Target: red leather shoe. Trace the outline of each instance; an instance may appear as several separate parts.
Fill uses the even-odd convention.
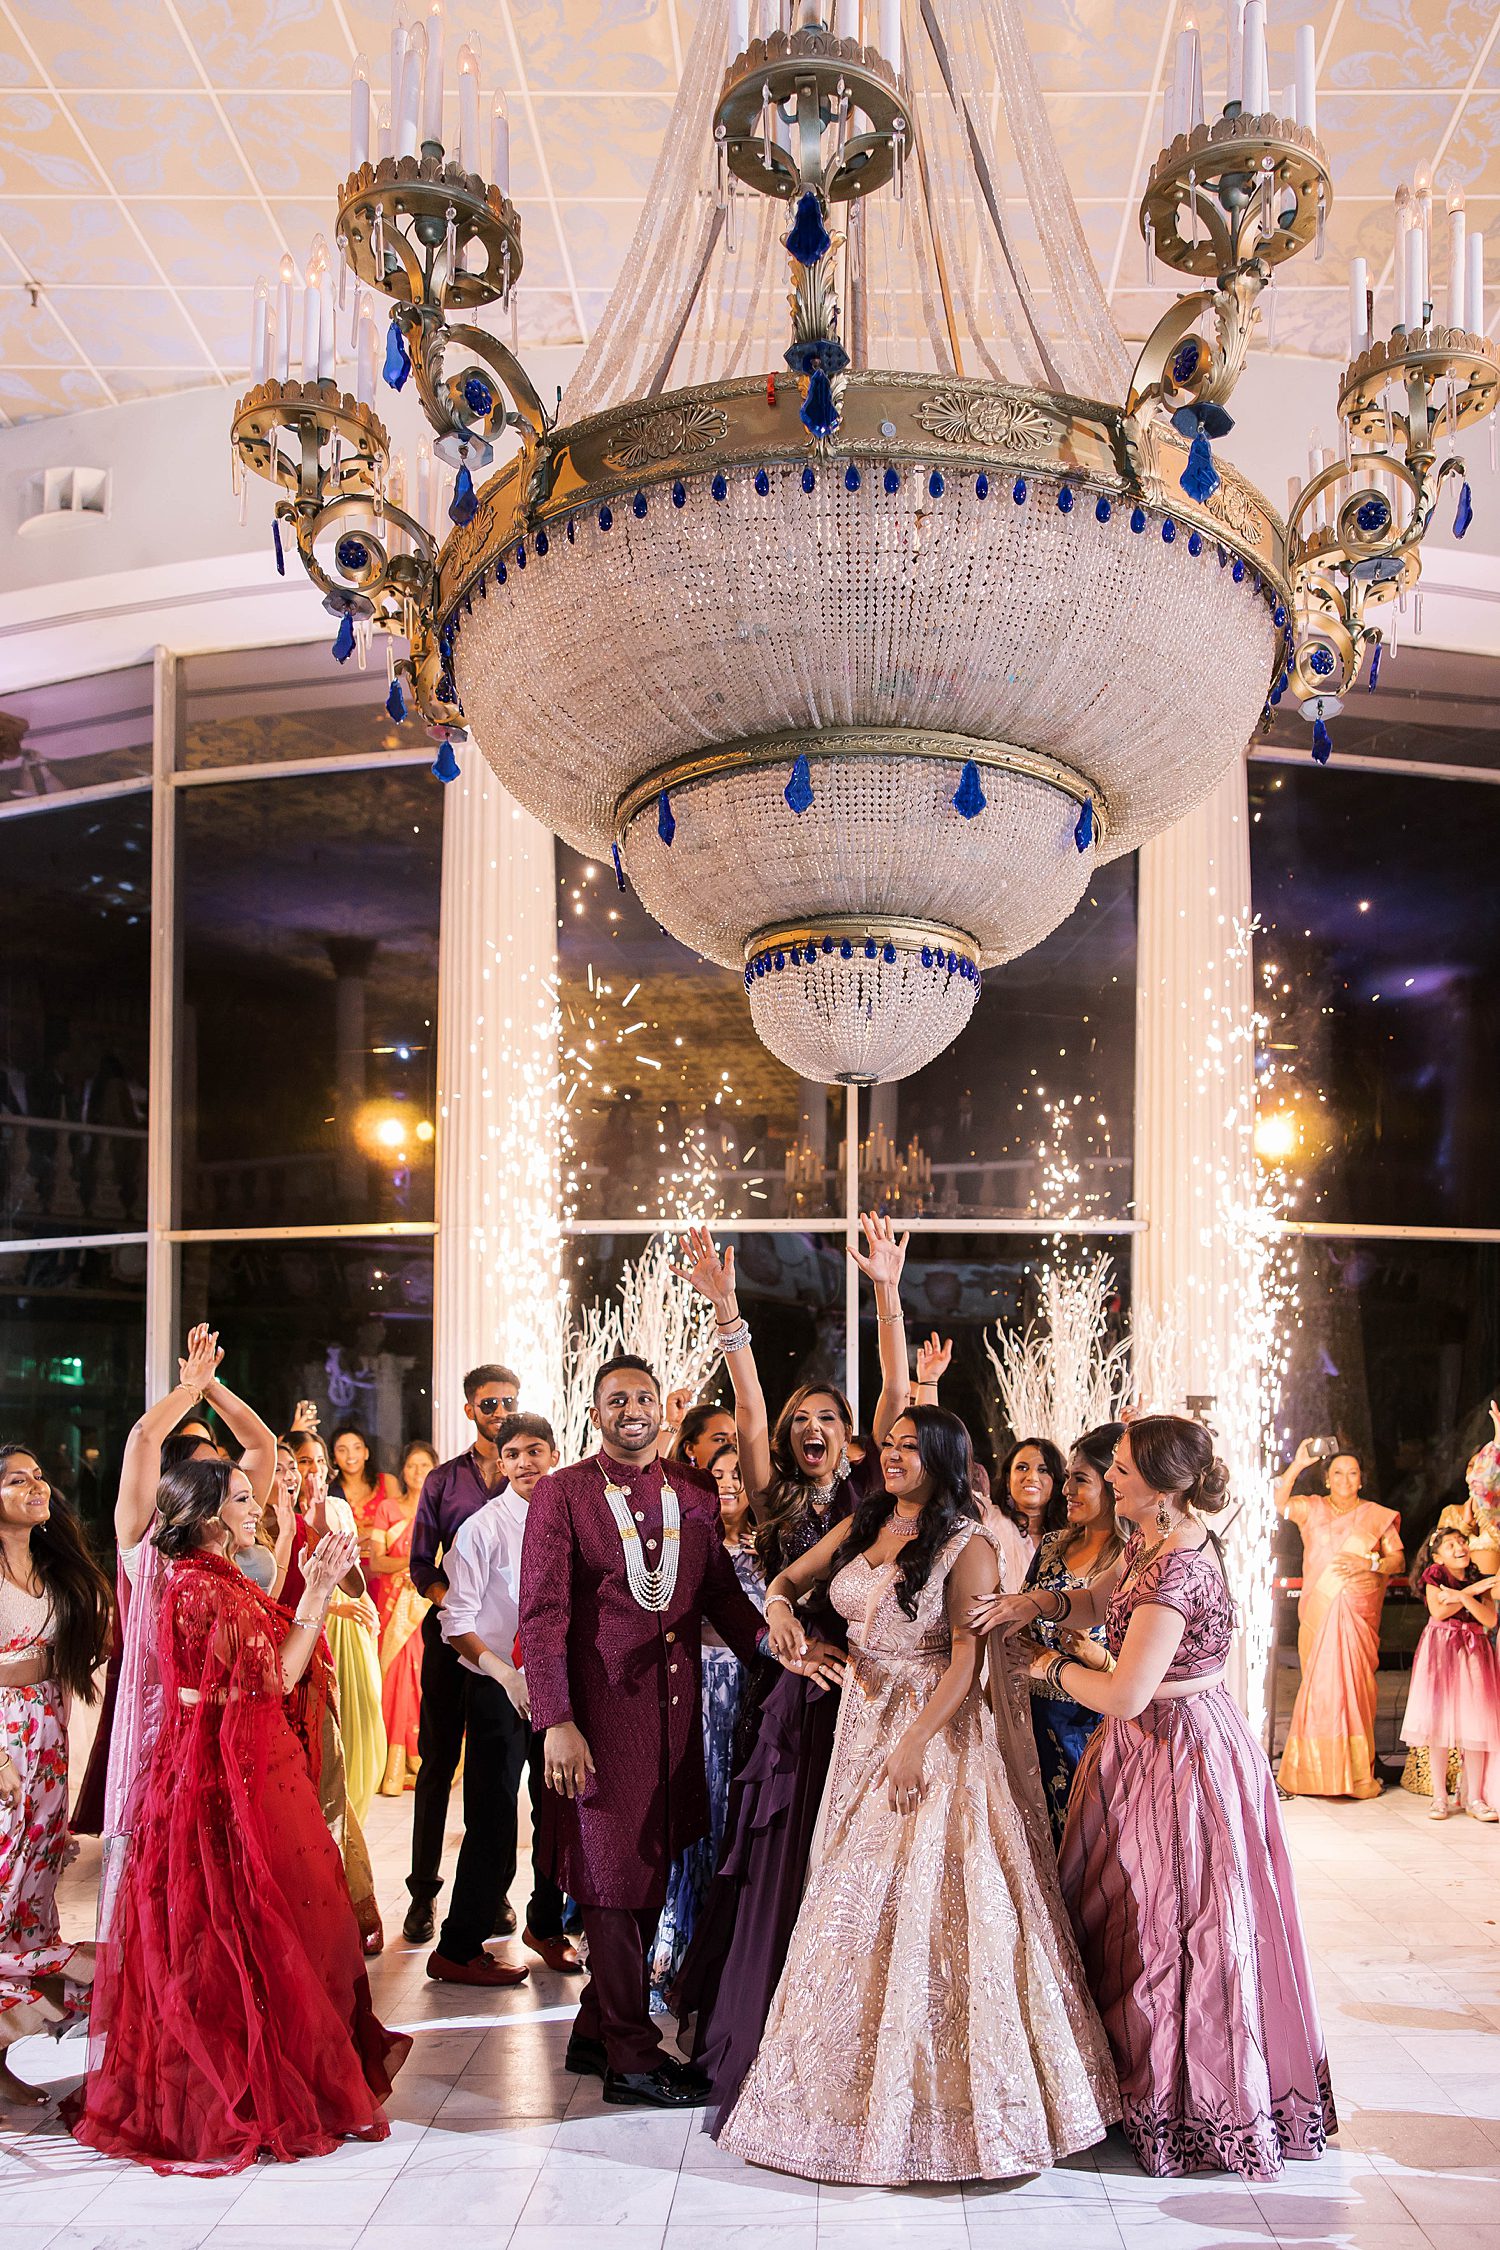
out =
[[[518,1986],[527,1980],[530,1971],[524,1965],[513,1965],[483,1951],[469,1962],[455,1962],[435,1950],[426,1961],[426,1975],[430,1980],[470,1986],[495,1988]]]
[[[528,1926],[523,1933],[523,1944],[530,1950],[552,1971],[567,1974],[582,1974],[584,1965],[570,1940],[564,1935],[539,1939]]]

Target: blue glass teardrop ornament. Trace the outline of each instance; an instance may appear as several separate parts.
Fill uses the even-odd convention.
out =
[[[607,532],[612,528],[613,516],[611,508],[607,505],[601,505],[598,511],[598,523],[601,530]]]
[[[393,314],[389,327],[387,344],[383,365],[383,376],[387,385],[398,392],[402,389],[411,371],[411,360],[399,325]]]
[[[940,471],[934,470],[929,477],[928,486],[929,496],[935,499],[943,495],[945,488],[945,481]]]
[[[800,816],[810,808],[814,800],[808,757],[800,753],[794,762],[789,779],[783,792],[785,801],[792,812]]]
[[[1073,834],[1076,849],[1081,854],[1089,849],[1094,839],[1095,829],[1095,818],[1092,796],[1085,798],[1078,815]]]
[[[340,665],[344,664],[353,653],[356,645],[352,612],[346,610],[342,615],[332,647],[333,657]]]
[[[1311,753],[1314,761],[1322,765],[1328,762],[1332,746],[1328,728],[1320,715],[1314,722]]]
[[[827,230],[819,198],[813,190],[807,188],[799,199],[793,223],[784,241],[789,255],[802,266],[814,266],[826,256],[831,247],[831,238]]]
[[[1220,487],[1222,480],[1215,463],[1209,438],[1201,426],[1192,440],[1184,470],[1179,481],[1181,488],[1190,499],[1204,505]]]
[[[457,526],[463,526],[472,521],[477,507],[472,475],[465,463],[458,469],[448,513],[451,521]]]
[[[852,493],[860,490],[862,481],[860,472],[857,466],[851,462],[846,469],[844,480],[845,488]]]
[[[459,778],[461,769],[456,758],[451,740],[444,735],[431,769],[434,776],[441,782],[448,784]]]
[[[393,723],[404,724],[407,718],[407,711],[399,677],[392,676],[385,705],[386,710]]]
[[[647,515],[648,503],[643,490],[638,490],[633,497],[631,505],[633,514],[639,519],[643,519]]]
[[[985,809],[988,801],[984,793],[977,765],[971,758],[965,761],[957,790],[951,801],[954,808],[965,820],[972,820]]]
[[[838,429],[841,417],[829,375],[819,367],[810,374],[806,396],[799,410],[799,419],[812,437],[821,439],[831,437]]]
[[[757,470],[754,480],[754,488],[758,496],[764,497],[769,494],[770,486],[769,477],[767,472],[763,467]]]
[[[659,792],[657,825],[659,838],[670,849],[674,839],[677,825],[671,808],[669,796],[666,790]]]
[[[805,464],[801,473],[801,486],[804,494],[811,494],[816,488],[816,476],[811,464]]]
[[[1112,504],[1108,496],[1101,496],[1096,501],[1095,512],[1096,520],[1102,524],[1106,524],[1111,520],[1112,512]]]
[[[899,475],[894,467],[888,465],[883,475],[883,486],[885,493],[889,496],[893,496],[899,491],[900,481]]]
[[[1060,512],[1067,514],[1072,512],[1075,502],[1075,497],[1071,486],[1064,485],[1058,490],[1056,503]]]
[[[1474,514],[1471,489],[1466,479],[1461,487],[1453,528],[1453,535],[1457,538],[1462,539],[1471,525]]]
[[[618,890],[623,893],[626,889],[626,879],[619,847],[617,843],[611,845],[611,853],[615,876]]]
[[[684,483],[679,480],[674,482],[671,494],[672,502],[675,508],[680,509],[685,507],[687,495]]]
[[[1144,511],[1140,506],[1136,506],[1132,511],[1129,521],[1129,527],[1132,533],[1138,535],[1143,533],[1146,527],[1146,516]]]
[[[1377,687],[1383,651],[1383,642],[1377,640],[1372,654],[1366,691],[1373,693]]]
[[[285,558],[281,534],[279,519],[273,517],[272,523],[273,549],[277,573],[283,577],[286,573]]]
[[[728,486],[727,480],[722,472],[716,472],[711,485],[711,495],[715,502],[723,502],[727,497]]]
[[[1012,488],[1012,498],[1015,504],[1023,505],[1027,497],[1027,487],[1026,480],[1022,477],[1017,477]]]

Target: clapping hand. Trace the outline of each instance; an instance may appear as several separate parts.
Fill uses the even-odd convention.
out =
[[[218,1343],[217,1332],[210,1330],[206,1323],[200,1323],[189,1331],[185,1356],[179,1358],[179,1382],[202,1395],[213,1381],[224,1354]]]
[[[883,1284],[894,1288],[898,1286],[903,1269],[909,1241],[909,1232],[898,1237],[893,1222],[886,1216],[873,1212],[860,1214],[860,1223],[866,1238],[867,1248],[863,1254],[853,1245],[848,1246],[848,1255],[877,1288]]]
[[[358,1561],[358,1542],[355,1534],[329,1531],[303,1563],[303,1576],[305,1587],[319,1603],[326,1604],[335,1589],[347,1577]]]

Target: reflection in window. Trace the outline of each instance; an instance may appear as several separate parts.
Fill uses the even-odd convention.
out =
[[[145,1300],[145,1248],[131,1245],[105,1250],[0,1254],[0,1433],[33,1447],[56,1487],[74,1502],[87,1524],[96,1553],[106,1553],[113,1543],[112,1512],[125,1438],[144,1405]]]
[[[1135,860],[1129,857],[1098,868],[1083,901],[1060,927],[1025,955],[987,973],[970,1023],[953,1045],[913,1077],[862,1094],[861,1200],[918,1216],[1127,1216],[1132,1192],[1135,1007]]]
[[[838,1149],[843,1107],[826,1088],[801,1081],[770,1055],[753,1032],[741,976],[691,954],[653,921],[631,891],[619,891],[610,868],[557,844],[559,968],[565,1059],[574,1141],[570,1198],[575,1216],[631,1220],[673,1214],[684,1205],[750,1217],[817,1217],[842,1209]]]
[[[817,1381],[843,1387],[845,1355],[845,1257],[842,1236],[766,1233],[715,1233],[720,1246],[734,1244],[738,1302],[752,1329],[756,1361],[773,1419],[789,1393],[801,1383]],[[574,1309],[611,1297],[618,1288],[622,1266],[645,1250],[649,1236],[575,1236],[565,1247]],[[728,1404],[733,1400],[728,1377],[721,1363],[714,1392]]]
[[[151,819],[149,795],[142,793],[0,821],[0,1226],[11,1239],[139,1230],[145,1222],[149,1006]]]
[[[1366,1493],[1401,1512],[1410,1553],[1448,1501],[1462,1499],[1467,1458],[1492,1435],[1488,1407],[1500,1368],[1500,1244],[1307,1239],[1300,1246],[1302,1325],[1297,1334],[1283,1417],[1292,1436],[1333,1434],[1359,1454],[1366,1468]]]
[[[181,1223],[189,1227],[432,1218],[442,790],[422,769],[194,787],[179,798],[179,909],[183,949],[183,998],[176,1026],[180,1067]]]
[[[288,1426],[298,1399],[311,1398],[318,1407],[325,1435],[346,1418],[360,1423],[374,1441],[381,1467],[394,1470],[405,1441],[432,1437],[432,1240],[349,1238],[326,1241],[281,1241],[183,1245],[181,1300],[183,1328],[208,1319],[220,1332],[227,1383],[280,1432]]]
[[[411,726],[397,726],[386,713],[387,680],[383,663],[364,671],[332,661],[326,641],[310,646],[219,652],[185,659],[182,667],[184,724],[180,766],[192,770],[408,751],[417,746]]]
[[[153,673],[149,664],[37,688],[6,692],[0,711],[0,801],[33,798],[151,776],[153,716]]]
[[[1500,789],[1491,784],[1255,763],[1250,770],[1253,896],[1259,922],[1256,957],[1270,1029],[1263,1065],[1262,1146],[1271,1127],[1294,1145],[1300,1216],[1363,1223],[1493,1225],[1500,1217],[1493,1147],[1491,1088],[1500,1029],[1500,890],[1493,876],[1500,849]]]
[[[977,1458],[991,1471],[1013,1436],[1003,1426],[998,1387],[984,1346],[987,1332],[993,1343],[995,1324],[1022,1332],[1040,1313],[1040,1277],[1050,1263],[1087,1263],[1104,1252],[1111,1261],[1113,1286],[1106,1349],[1124,1335],[1128,1323],[1131,1237],[1073,1238],[1060,1250],[1040,1237],[1013,1234],[943,1235],[921,1231],[911,1236],[902,1283],[902,1298],[914,1364],[917,1342],[935,1331],[954,1345],[951,1364],[939,1387],[939,1404],[959,1415],[969,1428]],[[865,1424],[870,1421],[880,1389],[879,1348],[875,1307],[868,1285],[862,1285],[860,1330],[861,1406]]]

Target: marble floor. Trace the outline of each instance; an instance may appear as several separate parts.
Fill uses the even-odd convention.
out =
[[[371,1979],[384,2020],[415,2035],[414,2053],[397,2082],[390,2140],[293,2167],[264,2166],[226,2181],[167,2179],[82,2151],[56,2128],[0,2124],[0,2246],[13,2250],[415,2250],[835,2250],[1001,2250],[1200,2250],[1201,2245],[1324,2244],[1375,2250],[1500,2250],[1500,1831],[1459,1818],[1434,1826],[1423,1804],[1394,1789],[1369,1805],[1292,1804],[1286,1809],[1325,2017],[1343,2131],[1325,2160],[1256,2189],[1234,2181],[1160,2182],[1144,2179],[1116,2139],[1045,2176],[1003,2185],[900,2191],[833,2189],[751,2170],[718,2152],[690,2116],[605,2109],[596,2081],[571,2081],[560,2069],[574,1983],[539,1969],[520,1991],[481,1996],[426,1984],[422,1957],[398,1937],[409,1814],[401,1802],[378,1801],[370,1825],[380,1891],[396,1936]],[[91,1915],[93,1864],[88,1853],[66,1880],[65,1930],[83,1936]],[[53,2077],[69,2050],[36,2041],[14,2055],[24,2075]]]

